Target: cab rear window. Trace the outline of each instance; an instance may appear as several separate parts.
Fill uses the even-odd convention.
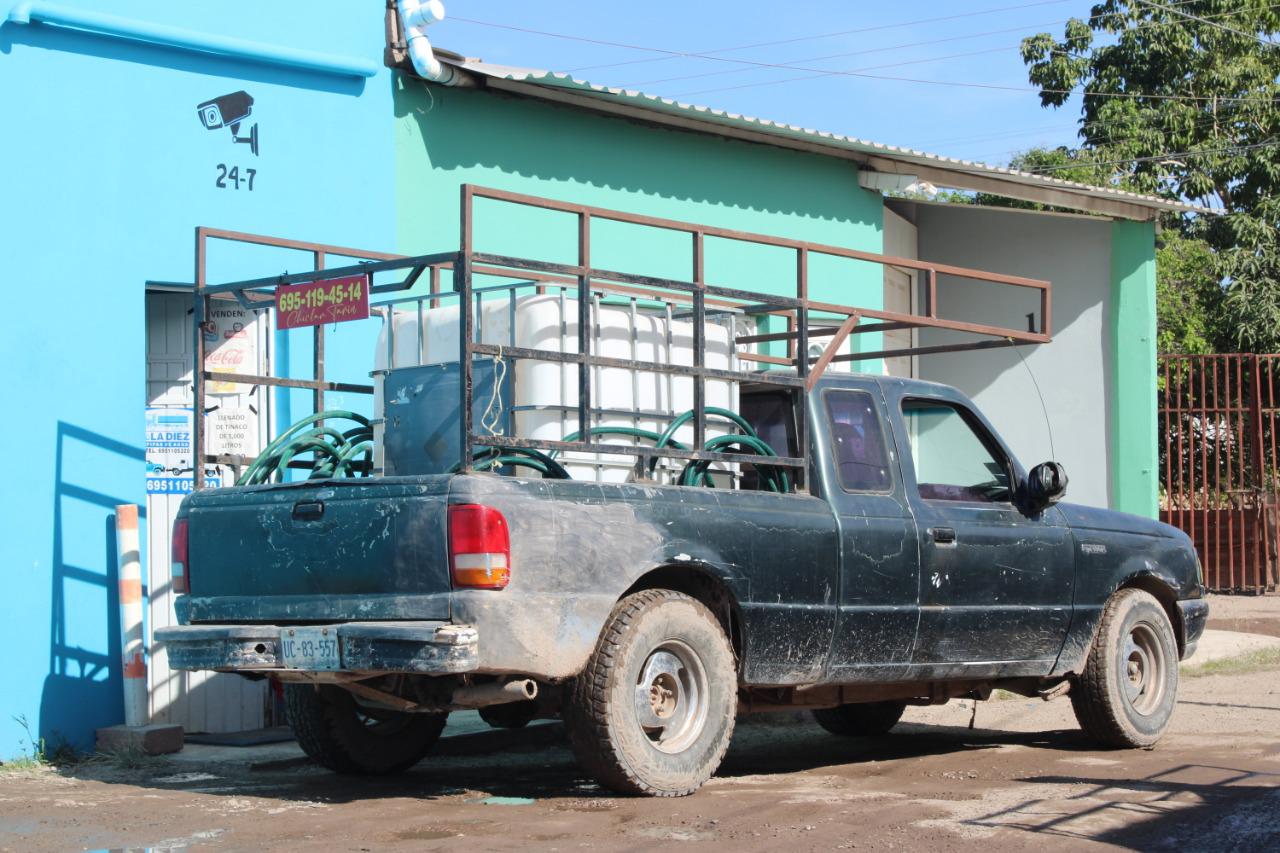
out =
[[[833,456],[842,488],[848,492],[886,492],[892,489],[892,476],[880,418],[873,399],[869,393],[860,391],[829,391],[825,396]]]

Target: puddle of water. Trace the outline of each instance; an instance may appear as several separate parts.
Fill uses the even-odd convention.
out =
[[[152,781],[163,784],[180,784],[203,781],[215,780],[221,778],[213,774],[200,772],[188,772],[156,777]]]
[[[185,853],[189,848],[190,844],[200,841],[211,841],[223,834],[223,830],[216,829],[207,831],[196,832],[183,838],[166,839],[154,845],[140,846],[130,846],[118,848],[100,848],[86,853]]]
[[[501,805],[516,806],[531,805],[535,802],[533,798],[521,797],[497,796],[492,796],[473,800],[467,801],[487,805]]]

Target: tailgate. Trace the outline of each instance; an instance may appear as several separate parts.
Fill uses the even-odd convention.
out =
[[[183,505],[189,526],[190,593],[183,605],[187,622],[407,619],[448,619],[450,582],[447,565],[447,495],[450,475],[422,477],[354,479],[211,490],[193,494]]]

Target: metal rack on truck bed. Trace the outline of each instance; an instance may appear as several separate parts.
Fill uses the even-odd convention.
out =
[[[388,367],[395,362],[395,310],[410,306],[417,310],[419,351],[428,311],[445,303],[473,306],[474,310],[458,310],[458,416],[459,472],[470,472],[477,449],[489,448],[633,456],[638,480],[652,471],[658,458],[697,463],[741,463],[793,470],[792,481],[802,486],[808,450],[805,434],[807,394],[830,364],[1041,343],[1051,341],[1050,282],[636,214],[469,185],[461,186],[459,250],[407,257],[202,228],[196,234],[195,384],[195,411],[204,411],[204,383],[215,375],[203,367],[204,347],[200,330],[210,299],[234,299],[251,311],[278,309],[279,288],[310,282],[362,278],[369,294],[410,292],[426,276],[427,292],[373,304],[370,311],[385,321]],[[571,441],[488,434],[476,431],[474,366],[476,357],[534,360],[576,366],[576,428]],[[630,444],[593,440],[596,389],[592,387],[592,368],[611,368],[684,377],[692,380],[692,446]],[[707,449],[706,381],[710,380],[778,386],[790,390],[797,424],[796,455],[775,456]],[[692,364],[653,362],[605,356],[592,351],[593,307],[603,298],[660,307],[692,321]],[[475,232],[477,200],[571,215],[576,223],[576,263],[560,263],[477,251]],[[517,292],[572,294],[576,308],[577,352],[526,347],[509,344],[478,341],[484,300],[507,298],[514,316]],[[901,313],[810,298],[810,260],[819,256],[895,267],[919,274],[920,313]],[[688,279],[664,278],[602,268],[592,261],[592,226],[601,222],[643,227],[686,238],[690,262]],[[938,316],[939,277],[943,275],[1035,291],[1039,298],[1038,316],[1029,315],[1029,330],[971,322]],[[704,271],[707,246],[711,239],[784,250],[794,254],[794,296],[710,283]],[[312,270],[218,284],[206,282],[206,242],[212,238],[311,251],[315,261]],[[778,324],[783,328],[736,335],[734,358],[762,366],[755,370],[708,368],[705,333],[708,317],[727,314]],[[312,379],[217,373],[219,379],[262,385],[313,390],[317,412],[323,411],[325,390],[372,394],[372,386],[328,381],[325,374],[323,325],[314,326],[314,373]],[[943,344],[841,353],[849,336],[907,329],[936,329],[964,333],[971,339]],[[253,460],[206,455],[203,419],[195,418],[193,439],[198,457],[208,462],[247,467]],[[325,269],[325,258],[331,254],[364,259],[357,264]],[[785,344],[785,355],[748,349],[759,344]],[[452,288],[442,289],[442,273],[451,274]],[[819,354],[810,353],[811,344],[826,340]],[[359,473],[375,473],[371,464],[362,466]]]

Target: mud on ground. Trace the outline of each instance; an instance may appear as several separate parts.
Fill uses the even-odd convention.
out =
[[[1274,595],[1263,596],[1249,595],[1212,595],[1207,597],[1211,606],[1208,627],[1214,629],[1266,635],[1280,637],[1280,598]]]
[[[163,847],[194,850],[604,850],[699,849],[728,846],[736,850],[988,850],[999,848],[1257,851],[1280,846],[1280,668],[1185,678],[1171,734],[1152,751],[1099,751],[1081,738],[1065,699],[1049,703],[1017,697],[981,703],[970,731],[971,702],[908,710],[903,723],[887,738],[841,740],[798,715],[743,721],[721,771],[699,794],[680,800],[623,798],[602,790],[577,770],[558,723],[442,741],[443,754],[428,759],[408,774],[390,779],[347,779],[299,762],[202,766],[161,761],[135,771],[95,763],[60,772],[0,773],[0,850],[27,851]]]

